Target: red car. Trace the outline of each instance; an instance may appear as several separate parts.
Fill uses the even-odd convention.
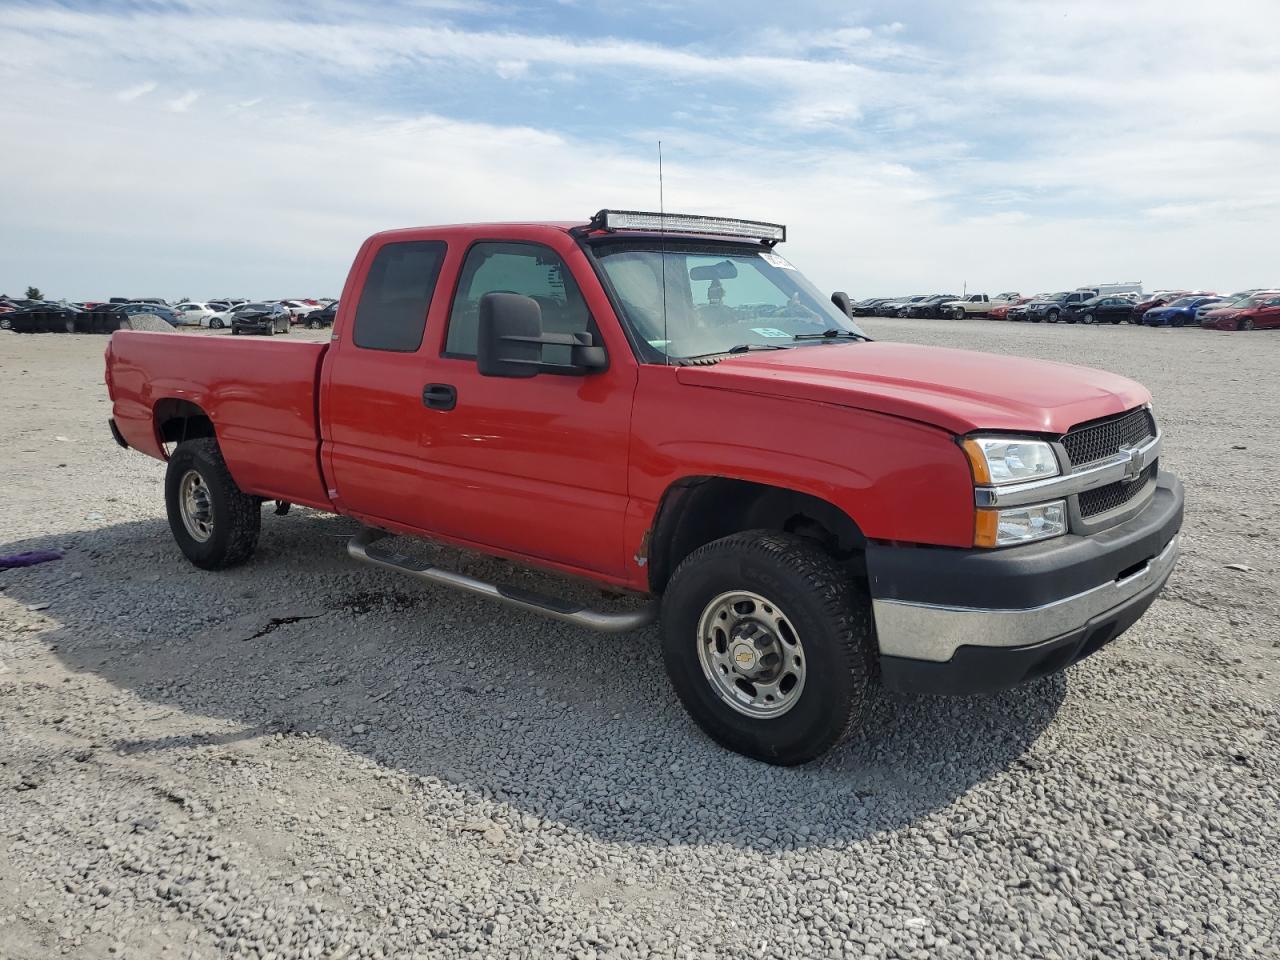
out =
[[[1265,291],[1243,298],[1227,306],[1207,312],[1201,320],[1201,327],[1208,329],[1231,330],[1275,329],[1280,327],[1280,291]]]
[[[1025,304],[1031,301],[1034,297],[1021,297],[1008,301],[992,308],[987,315],[988,319],[995,320],[1004,321],[1008,319],[1010,307]]]
[[[347,546],[354,559],[588,628],[614,632],[663,623],[635,640],[663,658],[673,688],[697,723],[720,744],[770,763],[795,764],[820,756],[874,715],[873,683],[909,692],[970,693],[1005,688],[1063,669],[1111,642],[1143,614],[1171,574],[1183,512],[1182,484],[1159,466],[1162,441],[1144,386],[1108,372],[1006,356],[870,340],[847,315],[847,295],[823,296],[777,249],[786,228],[752,221],[601,210],[589,222],[488,224],[395,230],[370,237],[356,255],[329,338],[319,343],[211,337],[194,351],[183,337],[125,331],[112,336],[105,362],[116,442],[167,462],[164,490],[171,533],[188,560],[207,570],[247,562],[255,550],[266,500],[347,515],[364,525]],[[378,541],[392,534],[431,538],[633,592],[638,603],[597,609],[417,561]],[[528,628],[494,619],[493,631]]]

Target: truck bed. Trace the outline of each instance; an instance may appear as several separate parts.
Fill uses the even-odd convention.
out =
[[[108,383],[116,426],[129,446],[160,459],[168,459],[158,431],[167,413],[193,403],[213,421],[224,458],[237,484],[247,493],[325,508],[331,507],[319,465],[320,433],[316,408],[320,365],[329,344],[269,338],[191,337],[168,333],[114,332],[106,353]]]

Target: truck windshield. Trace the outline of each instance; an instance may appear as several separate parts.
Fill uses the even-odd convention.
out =
[[[635,333],[660,357],[683,359],[757,347],[784,346],[820,341],[822,334],[866,336],[783,257],[767,250],[737,246],[692,244],[670,241],[665,252],[658,246],[631,242],[599,245],[594,252],[616,296],[618,310]],[[795,339],[805,334],[818,340]]]

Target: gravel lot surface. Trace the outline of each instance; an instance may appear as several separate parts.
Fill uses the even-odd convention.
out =
[[[1280,568],[1280,334],[934,321],[867,321],[872,335],[1095,364],[1146,382],[1167,437],[1165,462],[1188,486],[1184,555],[1164,595],[1125,637],[1065,675],[987,699],[888,698],[879,729],[806,769],[774,769],[716,749],[682,713],[663,675],[655,631],[605,638],[349,563],[343,550],[351,522],[302,510],[266,518],[257,558],[237,571],[211,574],[190,567],[173,544],[164,517],[161,464],[115,446],[107,432],[101,337],[0,333],[0,552],[65,549],[63,561],[0,573],[0,957],[95,957],[1015,957],[1280,957],[1280,603],[1274,588]]]

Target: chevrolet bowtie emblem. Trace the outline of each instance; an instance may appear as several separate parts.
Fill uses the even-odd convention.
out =
[[[1126,484],[1135,482],[1140,477],[1143,470],[1143,452],[1137,448],[1121,448],[1119,453],[1127,455],[1128,459],[1125,465],[1125,470],[1121,482]]]

